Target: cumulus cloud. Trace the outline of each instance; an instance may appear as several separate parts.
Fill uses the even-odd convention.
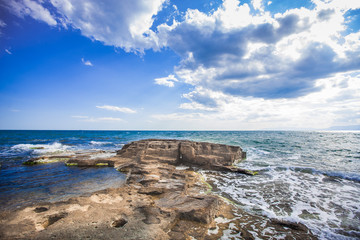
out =
[[[252,0],[251,2],[253,6],[253,7],[255,10],[264,11],[263,2],[263,0]]]
[[[262,1],[252,0],[253,9],[261,11],[253,15],[248,4],[242,4],[237,0],[225,0],[222,6],[212,13],[208,14],[195,10],[188,10],[183,21],[175,21],[171,26],[164,24],[158,27],[159,34],[167,40],[166,44],[184,58],[182,63],[174,69],[177,79],[189,84],[206,89],[219,91],[232,96],[248,96],[267,99],[288,98],[297,98],[321,90],[316,84],[317,79],[330,77],[338,73],[343,73],[360,69],[360,39],[350,35],[344,35],[345,25],[344,15],[348,9],[360,8],[358,1],[313,1],[317,6],[313,9],[291,9],[281,14],[272,15],[264,10]],[[343,44],[351,39],[352,47]]]
[[[160,11],[165,0],[156,0],[152,1],[142,0],[127,1],[109,0],[104,1],[88,0],[79,1],[73,0],[51,0],[52,5],[62,14],[65,23],[81,30],[82,34],[93,39],[101,41],[105,44],[123,48],[127,51],[137,51],[142,52],[146,49],[152,48],[157,49],[159,44],[156,36],[154,32],[150,30],[154,20],[152,17]]]
[[[154,80],[156,84],[161,85],[163,85],[169,87],[174,87],[174,82],[178,82],[178,81],[175,77],[174,75],[169,75],[168,77],[158,78],[157,78]]]
[[[170,123],[174,125],[181,125],[183,121],[192,122],[194,128],[203,129],[204,123],[210,123],[208,129],[300,129],[306,129],[310,127],[309,120],[311,120],[311,127],[317,129],[325,129],[332,126],[360,125],[360,111],[358,104],[360,101],[360,71],[350,73],[338,74],[329,78],[319,79],[316,83],[320,90],[298,98],[267,99],[259,98],[234,96],[222,92],[199,88],[193,91],[190,97],[188,96],[189,103],[182,104],[178,112],[172,113],[158,114],[151,116],[163,124]],[[211,99],[216,102],[216,107],[209,111],[204,112],[208,107],[205,100],[203,104],[199,104],[197,99],[191,99],[194,95],[199,95],[207,99]],[[183,108],[191,112],[183,112]]]
[[[96,106],[97,108],[102,109],[113,111],[121,112],[126,113],[136,113],[136,111],[132,109],[125,107],[121,107],[106,105],[102,105],[104,106]]]
[[[46,8],[42,5],[44,1],[24,0],[11,0],[6,3],[8,8],[15,14],[20,17],[30,16],[31,17],[37,20],[42,21],[46,23],[51,26],[53,26],[57,25],[56,17]]]
[[[93,64],[88,60],[83,59],[85,58],[81,58],[82,63],[87,66],[93,66]]]
[[[100,41],[105,44],[122,48],[126,51],[131,51],[144,53],[144,50],[152,48],[158,50],[162,45],[155,33],[150,29],[154,21],[154,17],[162,8],[166,0],[155,0],[151,1],[145,0],[120,1],[116,0],[105,0],[101,1],[93,0],[84,0],[80,1],[74,0],[51,0],[47,1],[37,0],[9,0],[5,5],[13,13],[20,17],[30,16],[35,19],[46,23],[51,26],[57,25],[66,27],[70,26],[81,31],[83,35],[92,39]]]

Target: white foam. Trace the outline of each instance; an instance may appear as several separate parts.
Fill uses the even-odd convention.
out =
[[[117,154],[113,152],[106,152],[104,153],[97,153],[90,156],[90,159],[100,159],[113,157]]]
[[[205,174],[209,180],[213,181],[220,191],[238,202],[245,210],[254,214],[263,215],[268,217],[303,223],[322,239],[339,239],[350,239],[343,235],[339,235],[335,229],[351,229],[346,231],[355,231],[360,232],[360,220],[353,217],[360,214],[360,207],[358,203],[360,196],[360,183],[339,178],[334,181],[318,171],[299,171],[298,168],[290,167],[269,167],[267,172],[253,177],[230,173],[218,175]]]
[[[55,142],[51,144],[19,144],[15,145],[10,149],[17,151],[32,151],[36,154],[41,154],[58,153],[67,152],[65,151],[70,150],[70,146],[67,146],[57,142]]]
[[[90,144],[93,145],[105,145],[112,144],[112,142],[106,142],[94,141],[90,141]]]
[[[184,165],[178,165],[180,166],[176,166],[176,170],[184,170],[189,169],[189,167]]]

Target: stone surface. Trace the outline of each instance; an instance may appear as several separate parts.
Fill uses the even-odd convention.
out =
[[[101,163],[108,166],[113,166],[127,175],[126,184],[115,189],[108,189],[94,193],[90,196],[83,196],[56,203],[44,203],[10,212],[0,213],[0,239],[194,239],[219,239],[230,230],[234,238],[245,239],[254,239],[253,226],[258,228],[258,238],[270,238],[265,235],[264,227],[270,227],[279,231],[281,235],[293,239],[316,239],[305,226],[283,222],[277,222],[271,219],[250,215],[216,195],[211,193],[211,186],[203,180],[201,175],[192,170],[191,167],[224,171],[232,171],[252,175],[245,171],[232,166],[236,161],[241,159],[245,154],[240,147],[217,144],[175,140],[163,140],[151,139],[129,143],[117,152],[116,156],[104,159],[92,159],[83,155],[66,161],[69,166],[97,166]],[[220,222],[219,219],[228,219]]]

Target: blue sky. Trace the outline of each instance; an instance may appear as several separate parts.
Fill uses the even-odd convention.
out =
[[[296,1],[228,0],[221,1],[159,0],[150,1],[144,0],[121,1],[115,0],[9,0],[0,2],[0,129],[62,129],[215,130],[324,129],[336,126],[359,126],[360,120],[360,0],[300,0]]]

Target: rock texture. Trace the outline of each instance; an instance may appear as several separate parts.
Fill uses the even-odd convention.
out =
[[[293,239],[316,239],[305,226],[299,224],[275,221],[261,217],[250,215],[216,195],[211,193],[211,186],[204,181],[201,175],[195,172],[193,168],[240,172],[251,175],[249,171],[238,169],[232,166],[234,162],[241,159],[245,154],[240,147],[197,142],[174,140],[161,140],[151,139],[134,142],[127,144],[113,157],[101,160],[87,159],[83,157],[79,159],[73,158],[67,161],[67,165],[90,166],[98,166],[102,164],[109,166],[113,166],[127,175],[126,184],[115,189],[109,189],[95,193],[90,196],[83,196],[56,203],[45,203],[8,213],[2,213],[0,217],[0,239],[195,239],[219,239],[222,235],[242,239],[268,238],[274,236],[263,230],[269,227],[281,235]],[[254,234],[253,226],[258,227],[258,232]]]

